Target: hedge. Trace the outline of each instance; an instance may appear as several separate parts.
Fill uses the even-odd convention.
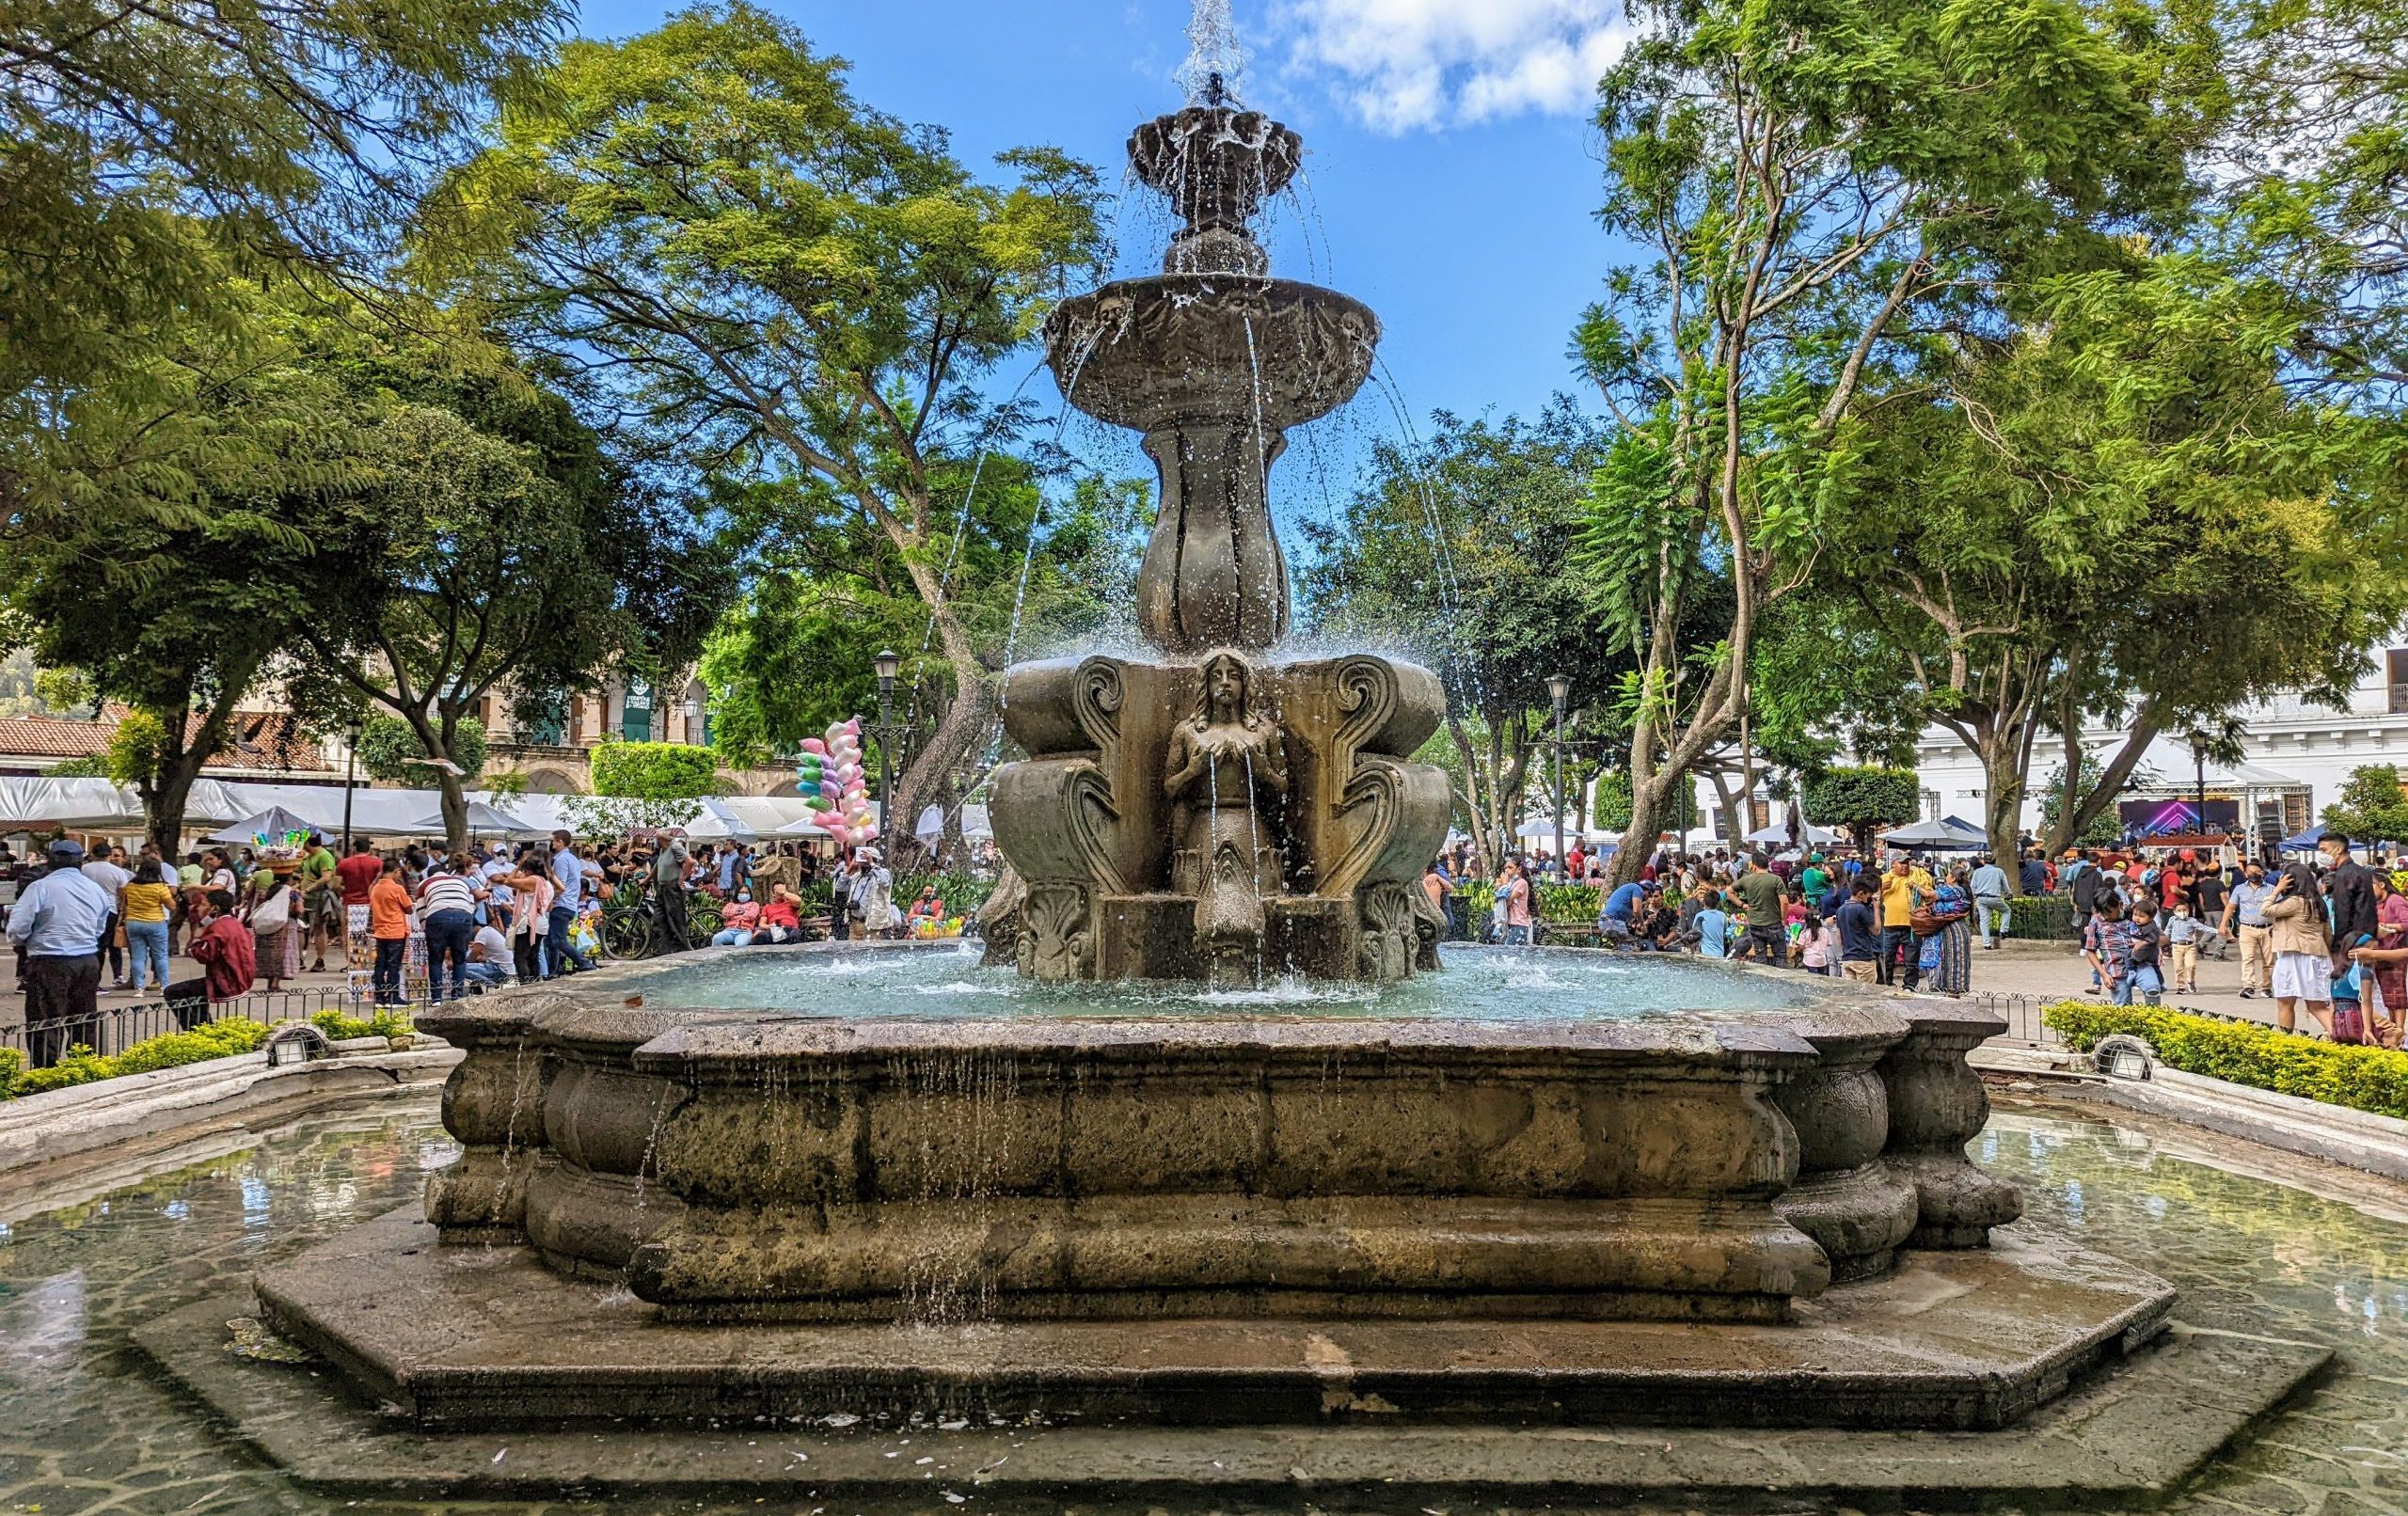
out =
[[[372,1036],[392,1038],[409,1035],[414,1031],[408,1015],[383,1008],[375,1011],[371,1019],[362,1019],[334,1009],[321,1010],[310,1017],[310,1023],[331,1040],[343,1040]]]
[[[244,1019],[229,1019],[136,1042],[116,1055],[103,1056],[82,1045],[71,1048],[62,1062],[46,1069],[25,1069],[24,1054],[15,1049],[0,1049],[0,1100],[131,1075],[186,1066],[253,1051],[262,1046],[277,1028]],[[370,1019],[353,1018],[333,1009],[312,1015],[311,1023],[332,1040],[369,1036],[397,1037],[409,1034],[413,1028],[407,1016],[381,1009]]]
[[[2182,1071],[2379,1114],[2408,1120],[2408,1052],[2318,1040],[2253,1024],[2238,1024],[2156,1008],[2067,1000],[2045,1008],[2043,1020],[2080,1050],[2088,1051],[2104,1036],[2130,1034],[2148,1041],[2165,1066]]]
[[[2071,900],[2065,895],[2052,894],[2038,897],[2014,896],[2008,902],[2012,937],[2037,940],[2080,940],[2083,924],[2078,920]]]
[[[12,1098],[119,1077],[190,1065],[255,1050],[267,1040],[272,1028],[247,1019],[228,1019],[136,1042],[117,1055],[103,1056],[81,1045],[70,1049],[62,1062],[49,1068],[24,1070],[22,1058],[11,1049],[0,1065],[0,1098]]]

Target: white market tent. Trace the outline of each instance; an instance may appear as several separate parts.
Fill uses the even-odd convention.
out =
[[[1786,826],[1768,826],[1747,835],[1745,840],[1748,844],[1762,845],[1790,845],[1792,839]],[[1805,829],[1805,841],[1808,845],[1816,846],[1838,845],[1846,840],[1841,833],[1809,824]]]
[[[147,821],[138,795],[103,779],[0,776],[0,832],[67,831],[130,835],[141,831]],[[214,831],[278,807],[301,824],[336,838],[343,829],[346,790],[341,786],[227,782],[205,779],[194,784],[184,817],[188,832]],[[823,835],[816,829],[794,826],[810,813],[798,797],[709,798],[697,801],[684,829],[692,837],[752,840],[770,835]],[[349,790],[352,832],[373,838],[417,839],[440,834],[440,794],[436,790],[362,787]],[[581,797],[548,795],[499,796],[490,791],[471,791],[467,799],[513,821],[512,836],[585,829],[571,803]],[[500,829],[482,822],[473,828],[481,833]]]
[[[498,835],[514,840],[529,840],[544,835],[543,829],[532,827],[524,819],[500,811],[484,801],[472,799],[467,803],[466,819],[471,836]],[[439,808],[420,820],[413,829],[432,835],[444,832],[445,823]]]
[[[0,778],[0,830],[37,829],[102,830],[124,828],[138,829],[144,823],[139,797],[102,778],[50,779],[35,776]]]

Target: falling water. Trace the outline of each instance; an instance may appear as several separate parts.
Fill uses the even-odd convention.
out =
[[[1252,750],[1250,747],[1244,751],[1246,786],[1246,802],[1251,845],[1249,860],[1250,884],[1259,892],[1263,852],[1260,836],[1254,772],[1251,760]],[[1259,990],[1264,984],[1264,932],[1257,934],[1254,987]]]
[[[1183,90],[1190,104],[1236,103],[1245,56],[1237,38],[1229,0],[1195,0],[1187,33],[1192,49],[1173,77]]]

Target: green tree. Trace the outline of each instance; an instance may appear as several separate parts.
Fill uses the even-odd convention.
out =
[[[475,296],[518,340],[580,364],[598,402],[659,444],[712,468],[768,482],[768,502],[799,508],[786,535],[809,539],[841,512],[880,540],[892,593],[916,596],[945,686],[942,714],[899,782],[898,810],[914,813],[984,741],[991,718],[990,656],[961,616],[952,545],[977,505],[968,485],[980,450],[1008,443],[1026,414],[1016,403],[996,406],[979,387],[1002,358],[1022,350],[1069,277],[1104,259],[1095,174],[1055,151],[1035,148],[1003,154],[1006,182],[983,182],[953,157],[942,131],[906,126],[851,96],[841,61],[815,53],[795,28],[740,1],[683,11],[655,32],[625,41],[570,43],[551,75],[548,106],[506,112],[494,147],[454,180],[427,218],[424,267]]]
[[[2193,103],[2158,111],[2151,92],[2188,78],[2170,65],[2155,14],[2094,13],[2070,6],[1992,8],[1907,0],[1643,0],[1632,8],[1640,33],[1600,87],[1608,180],[1604,226],[1645,249],[1643,261],[1618,269],[1576,334],[1582,359],[1623,428],[1598,476],[1586,556],[1615,640],[1638,659],[1625,687],[1637,829],[1648,832],[1704,754],[1726,742],[1751,706],[1748,674],[1767,608],[1814,580],[1826,516],[1856,470],[1859,419],[1889,353],[1931,325],[1981,321],[2007,270],[2074,264],[2100,251],[2119,214],[2184,198],[2183,147],[2210,125]],[[1701,646],[1680,635],[1691,601],[1719,584],[1729,602],[1719,631]],[[1633,878],[1640,861],[1623,856],[1613,876]]]
[[[178,350],[238,336],[246,323],[234,278],[307,264],[351,281],[376,276],[379,241],[492,98],[516,93],[564,10],[555,0],[391,0],[372,6],[128,5],[110,0],[51,0],[0,9],[0,519],[13,529],[139,476],[139,493],[175,497],[175,460],[214,427],[211,387],[169,358]]]
[[[356,750],[360,770],[375,780],[414,788],[425,788],[436,773],[415,727],[398,717],[372,713],[364,719]],[[481,776],[487,755],[487,741],[482,722],[466,724],[456,733],[448,757],[463,770],[459,778],[464,788],[473,785]]]
[[[2404,793],[2397,768],[2386,764],[2353,767],[2336,802],[2324,809],[2321,819],[2328,829],[2348,835],[2355,845],[2377,840],[2391,841],[2408,840],[2408,791]]]
[[[2048,845],[2059,851],[2108,808],[2148,744],[2166,729],[2210,720],[2230,703],[2287,689],[2347,689],[2370,646],[2408,614],[2408,519],[2395,481],[2402,438],[2390,422],[2297,400],[2284,385],[2288,349],[2303,312],[2288,292],[2229,275],[2200,256],[2178,252],[2040,280],[2027,296],[2036,324],[1996,339],[1964,336],[1929,353],[1911,389],[1868,422],[1862,466],[1829,531],[1866,620],[1905,657],[1921,708],[1968,745],[1986,770],[1986,826],[1994,849],[2009,849],[2019,830],[2035,741],[2050,729],[2072,750],[2090,720],[2122,721],[2129,740],[2095,770],[2096,782],[2061,805]]]
[[[158,736],[142,750],[146,762],[119,766],[145,803],[150,838],[170,853],[180,839],[187,796],[208,758],[225,745],[231,717],[269,673],[282,671],[310,606],[296,585],[313,576],[339,585],[353,577],[360,562],[315,529],[358,497],[372,471],[356,451],[352,413],[337,384],[299,357],[276,300],[252,293],[242,306],[251,328],[237,340],[180,348],[172,359],[193,374],[207,374],[213,401],[202,423],[167,430],[155,460],[177,482],[163,493],[132,477],[76,497],[72,510],[27,513],[10,542],[10,572],[0,584],[0,640],[26,645],[50,670],[73,670],[88,697],[122,703],[142,715]]]
[[[596,796],[657,800],[687,799],[718,794],[721,788],[712,750],[692,745],[652,742],[610,741],[592,750],[593,793]]]
[[[1811,775],[1802,783],[1802,798],[1806,815],[1813,825],[1847,829],[1860,852],[1870,857],[1877,829],[1913,822],[1921,816],[1921,784],[1914,770],[1877,766],[1836,766]]]
[[[1593,425],[1560,397],[1533,423],[1511,416],[1498,422],[1437,414],[1426,439],[1375,446],[1365,481],[1347,504],[1344,520],[1303,524],[1310,551],[1299,592],[1321,636],[1376,643],[1404,641],[1431,661],[1448,695],[1447,734],[1456,753],[1450,768],[1483,871],[1498,866],[1551,729],[1550,673],[1572,679],[1569,704],[1576,713],[1611,694],[1613,664],[1598,656],[1599,622],[1567,561],[1582,516],[1585,482],[1602,446]]]
[[[560,395],[474,346],[448,348],[350,326],[319,334],[329,364],[341,363],[364,416],[358,445],[373,482],[315,527],[315,540],[339,561],[368,565],[344,580],[316,578],[292,588],[310,608],[298,629],[311,688],[326,703],[366,700],[409,725],[439,789],[450,845],[467,845],[465,743],[482,743],[483,704],[488,695],[513,695],[521,707],[590,685],[602,671],[631,663],[676,667],[690,655],[726,599],[726,566],[688,513],[608,452]]]
[[[1595,787],[1592,818],[1597,828],[1621,834],[1624,844],[1652,852],[1653,839],[1638,838],[1629,830],[1633,811],[1629,773],[1627,769],[1608,769],[1599,776]],[[1677,798],[1677,808],[1665,829],[1685,833],[1701,826],[1703,817],[1697,805],[1695,785],[1686,786]]]

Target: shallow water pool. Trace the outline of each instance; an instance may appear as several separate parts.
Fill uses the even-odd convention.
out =
[[[1520,1021],[1609,1019],[1673,1011],[1737,1013],[1795,1009],[1833,982],[1799,974],[1750,971],[1734,965],[1651,955],[1620,955],[1562,949],[1450,946],[1441,971],[1386,986],[1271,977],[1259,987],[1218,989],[1187,984],[1039,985],[1009,970],[982,968],[976,943],[848,953],[775,953],[735,950],[685,961],[642,978],[646,1003],[674,1009],[735,1006],[849,1017],[917,1019],[1279,1015]]]
[[[508,1515],[602,1506],[364,1502],[356,1506],[294,1490],[221,1440],[125,1341],[130,1326],[210,1292],[223,1293],[256,1268],[417,1196],[425,1171],[452,1156],[430,1097],[395,1100],[344,1119],[307,1121],[261,1135],[211,1139],[217,1151],[55,1208],[0,1193],[0,1515],[470,1509]],[[2316,1193],[2242,1170],[2287,1166],[2278,1156],[2176,1132],[2147,1132],[2038,1111],[2002,1111],[1977,1144],[1978,1157],[2026,1186],[2030,1226],[2059,1232],[2161,1272],[2184,1287],[2183,1316],[2203,1324],[2338,1342],[2339,1370],[2172,1503],[2184,1511],[2330,1513],[2408,1510],[2408,1194],[2330,1174],[2331,1193]],[[608,1502],[610,1512],[877,1512],[980,1510],[984,1499],[880,1507],[819,1502],[798,1490],[798,1498]],[[1213,1508],[1302,1512],[1334,1508],[1300,1497],[1293,1505]],[[1078,1509],[1121,1516],[1110,1504],[1083,1503]]]

